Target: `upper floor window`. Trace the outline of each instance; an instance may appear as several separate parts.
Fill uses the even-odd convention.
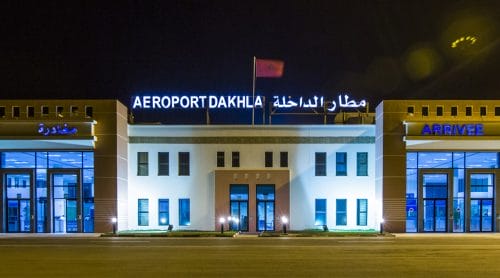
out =
[[[412,106],[408,106],[407,109],[407,113],[410,114],[414,114],[415,110],[414,112],[415,109],[414,108],[416,107]]]
[[[20,107],[18,106],[13,106],[12,109],[12,116],[15,118],[19,118],[20,116]]]
[[[169,153],[167,152],[159,152],[158,155],[158,175],[161,176],[168,176],[169,174]]]
[[[495,107],[495,116],[500,116],[500,107]],[[1,112],[0,115],[1,117]]]
[[[467,106],[465,112],[466,116],[472,116],[472,106]]]
[[[326,152],[316,152],[315,155],[315,176],[326,176]]]
[[[337,152],[336,155],[336,175],[339,176],[347,176],[347,153],[345,152]]]
[[[487,108],[486,106],[482,106],[481,108],[480,106],[480,116],[486,116],[487,112]]]
[[[137,155],[137,175],[140,176],[148,176],[148,152],[138,152]]]
[[[232,152],[232,167],[240,167],[240,153],[238,152]]]
[[[288,167],[288,152],[280,152],[280,167]]]
[[[42,106],[41,108],[41,112],[42,116],[48,116],[49,114],[49,107],[47,106]]]
[[[225,167],[225,153],[221,151],[217,152],[217,167]]]
[[[273,152],[265,152],[265,167],[273,167]]]
[[[189,152],[179,152],[178,157],[179,168],[178,175],[181,176],[189,176],[190,174],[190,156]]]
[[[85,116],[91,118],[93,117],[93,107],[91,106],[86,106],[85,109]]]
[[[27,117],[29,118],[33,118],[35,115],[35,107],[31,106],[28,106],[27,109]]]
[[[458,114],[458,107],[456,106],[452,106],[451,109],[450,114],[451,112],[451,116],[457,116]]]
[[[422,106],[422,116],[429,116],[429,107],[427,106]]]
[[[436,115],[439,116],[443,116],[443,106],[437,106],[436,109]]]
[[[70,112],[71,116],[78,116],[79,114],[79,110],[78,106],[71,106],[70,108]]]
[[[367,157],[368,159],[368,153],[366,152],[358,152],[357,155],[357,176],[368,176],[368,162]]]
[[[64,107],[62,106],[56,106],[56,116],[59,117],[63,117]]]

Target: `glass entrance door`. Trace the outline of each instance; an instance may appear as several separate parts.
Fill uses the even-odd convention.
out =
[[[55,233],[62,233],[81,232],[80,212],[79,175],[75,173],[51,173],[51,179],[53,191],[53,229]]]
[[[469,178],[470,182],[470,218],[469,227],[471,232],[489,232],[493,231],[494,199],[494,188],[495,178],[493,173],[471,173]]]
[[[275,215],[274,211],[275,205],[275,198],[274,185],[257,185],[256,189],[257,205],[257,231],[274,231],[275,227]]]
[[[5,203],[7,220],[6,228],[7,232],[17,233],[22,232],[31,232],[31,201],[31,174],[28,172],[20,172],[18,173],[6,173],[4,178],[6,189],[6,199]]]
[[[424,173],[422,176],[423,210],[423,232],[446,232],[447,228],[448,192],[448,174],[444,173]]]
[[[492,219],[493,199],[471,199],[471,204],[470,227],[470,232],[491,232],[493,223]]]
[[[231,219],[228,224],[230,230],[244,231],[248,231],[249,227],[248,226],[248,185],[244,184],[240,185],[230,185],[230,213]]]

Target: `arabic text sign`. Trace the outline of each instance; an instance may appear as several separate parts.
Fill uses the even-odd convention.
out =
[[[366,107],[366,101],[364,100],[357,102],[354,100],[349,100],[349,95],[338,95],[338,102],[334,99],[325,102],[325,98],[323,97],[313,96],[313,98],[303,98],[305,97],[294,98],[282,96],[274,96],[273,107],[280,108],[319,108],[327,106],[327,110],[331,112],[335,111],[337,107],[344,108],[355,108]]]
[[[38,133],[44,135],[44,136],[65,135],[72,135],[76,134],[78,130],[77,129],[76,127],[71,127],[66,123],[65,123],[61,125],[59,124],[51,126],[47,126],[43,123],[40,123],[38,127]]]

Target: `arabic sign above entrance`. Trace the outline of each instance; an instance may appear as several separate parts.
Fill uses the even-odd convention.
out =
[[[142,96],[135,96],[133,99],[132,109],[200,109],[244,109],[263,108],[265,100],[264,96],[255,96],[255,102],[251,96],[218,96],[212,95],[170,96],[144,95]],[[322,96],[304,97],[299,97],[293,98],[289,96],[273,96],[272,107],[276,108],[293,109],[322,108],[326,108],[329,112],[333,112],[340,108],[365,108],[368,103],[364,100],[359,101],[349,100],[349,95],[338,95],[337,99],[328,99]]]

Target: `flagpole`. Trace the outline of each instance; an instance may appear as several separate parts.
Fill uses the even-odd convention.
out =
[[[252,127],[254,126],[254,122],[255,106],[255,95],[256,77],[256,58],[254,55],[253,60],[253,70],[252,95],[252,103],[253,101],[252,110]]]

